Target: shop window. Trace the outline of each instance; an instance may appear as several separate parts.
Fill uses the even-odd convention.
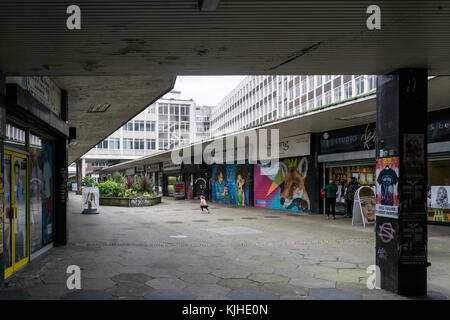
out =
[[[43,144],[42,172],[43,180],[43,193],[44,197],[43,202],[43,210],[42,229],[43,237],[42,241],[44,245],[48,243],[53,240],[53,234],[52,230],[53,222],[53,201],[52,197],[53,183],[53,153],[52,146],[48,144]]]
[[[6,141],[9,143],[24,145],[25,143],[25,131],[9,124],[6,124]]]
[[[428,211],[428,220],[431,221],[445,223],[450,223],[450,200],[449,202],[450,194],[450,160],[442,160],[438,161],[428,161],[428,199],[427,203]]]

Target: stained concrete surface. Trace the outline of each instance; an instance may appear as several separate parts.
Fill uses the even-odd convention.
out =
[[[234,299],[282,299],[407,299],[384,290],[368,290],[366,283],[369,275],[365,268],[375,263],[375,239],[372,227],[352,226],[350,219],[339,217],[335,220],[328,220],[322,215],[291,216],[281,211],[250,208],[235,208],[214,204],[210,214],[201,214],[197,201],[179,201],[164,199],[162,204],[146,208],[101,207],[99,215],[81,215],[81,196],[70,194],[68,215],[69,241],[67,246],[54,248],[30,263],[6,280],[7,288],[0,291],[0,299]],[[442,299],[450,297],[450,228],[439,226],[429,226],[429,260],[433,264],[428,269],[428,287],[430,299]],[[66,270],[69,265],[78,265],[81,270],[81,290],[68,290],[66,283],[68,276]],[[279,219],[267,219],[269,215],[278,215]]]

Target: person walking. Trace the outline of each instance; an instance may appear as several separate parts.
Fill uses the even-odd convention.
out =
[[[323,189],[326,190],[326,197],[325,195],[326,201],[326,211],[328,221],[330,218],[330,205],[331,207],[331,212],[333,216],[333,220],[335,220],[335,212],[336,198],[336,194],[338,190],[338,187],[333,179],[329,179],[329,184]]]
[[[356,192],[359,187],[359,185],[355,177],[351,177],[348,182],[348,184],[345,193],[346,207],[347,205],[346,215],[343,217],[347,217],[352,218],[354,199],[354,197]]]

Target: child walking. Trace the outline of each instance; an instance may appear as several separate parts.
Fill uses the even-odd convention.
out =
[[[203,214],[203,210],[206,209],[209,215],[210,211],[208,207],[208,205],[205,199],[205,196],[201,195],[203,196],[200,196],[200,200],[201,198],[200,206]]]

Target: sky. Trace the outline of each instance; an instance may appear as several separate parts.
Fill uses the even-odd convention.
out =
[[[182,99],[194,99],[196,105],[204,105],[215,106],[233,89],[246,77],[244,76],[178,76],[173,90],[181,91],[181,95]]]

